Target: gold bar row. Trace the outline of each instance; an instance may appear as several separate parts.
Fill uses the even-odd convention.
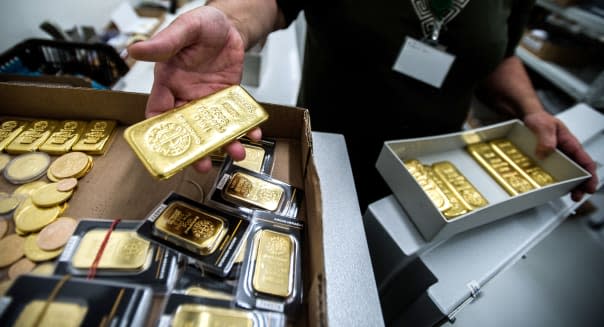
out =
[[[37,119],[32,121],[20,120],[4,120],[0,125],[0,150],[12,154],[18,154],[37,151],[41,151],[53,155],[58,155],[73,151],[79,151],[91,154],[103,154],[106,150],[113,131],[117,123],[111,120],[95,120],[91,121],[71,120],[60,121],[43,119]]]
[[[501,139],[485,142],[468,145],[466,149],[471,155],[508,194],[513,196],[554,183],[555,179],[532,160],[518,149],[510,140]]]
[[[454,218],[467,213],[473,210],[487,205],[488,201],[459,171],[452,163],[445,161],[435,163],[430,166],[423,164],[415,159],[411,159],[404,162],[406,168],[416,180],[438,209],[447,220]]]

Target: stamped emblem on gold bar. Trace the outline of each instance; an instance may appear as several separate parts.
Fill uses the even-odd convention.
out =
[[[13,153],[15,154],[36,151],[49,137],[59,124],[57,121],[49,120],[37,120],[30,123],[24,131],[20,134],[10,143],[5,148],[8,153]]]
[[[224,219],[215,215],[200,210],[187,205],[181,202],[174,202],[169,205],[158,218],[154,224],[154,228],[163,235],[175,239],[193,251],[203,255],[208,255],[214,252],[219,245],[226,234],[227,228]]]
[[[254,270],[252,280],[252,285],[255,291],[282,297],[288,297],[292,291],[292,269],[294,249],[294,245],[292,239],[289,235],[270,230],[262,230],[256,233],[254,240],[255,251],[254,262]]]
[[[255,321],[251,312],[240,309],[214,307],[197,304],[183,304],[178,306],[173,318],[171,326],[176,327],[203,326],[222,326],[245,327],[251,327],[255,326]]]
[[[451,219],[465,214],[470,211],[462,202],[458,194],[455,194],[446,184],[441,178],[436,175],[431,167],[425,165],[425,169],[428,175],[436,184],[439,188],[444,193],[448,200],[451,206],[447,209],[441,212],[446,219]]]
[[[159,178],[168,178],[202,157],[206,156],[226,144],[240,137],[253,128],[268,119],[268,114],[244,89],[238,86],[233,86],[208,96],[191,102],[184,105],[131,126],[126,129],[124,136],[137,155],[151,174]]]
[[[149,242],[138,237],[135,232],[123,230],[112,231],[97,267],[103,269],[133,270],[142,268],[147,260],[150,246]],[[86,269],[90,268],[96,256],[107,233],[107,229],[95,229],[87,232],[83,237],[72,259],[72,266],[79,269]]]
[[[86,122],[74,120],[62,121],[55,132],[51,134],[44,144],[40,146],[39,150],[54,155],[63,154],[71,150],[74,144],[79,140],[83,133],[86,126]]]
[[[532,181],[534,186],[539,187],[545,186],[554,183],[555,179],[548,173],[540,167],[531,159],[515,146],[510,140],[500,139],[489,142],[492,148],[509,162],[512,166],[516,166],[517,169],[525,173],[527,178]]]
[[[85,152],[89,154],[100,155],[106,152],[114,130],[118,122],[111,120],[94,120],[89,122],[77,143],[73,146],[72,151],[78,151]]]
[[[78,303],[60,302],[52,302],[47,304],[47,302],[43,300],[34,300],[26,305],[19,315],[14,325],[12,326],[19,327],[42,326],[53,326],[76,327],[80,326],[87,312],[88,308],[84,305]]]
[[[494,151],[492,147],[485,143],[475,143],[467,146],[467,150],[472,156],[495,180],[501,187],[505,189],[507,193],[513,196],[535,189],[535,186],[507,161],[496,152]]]
[[[10,143],[25,129],[28,124],[28,121],[12,120],[4,120],[0,125],[0,151],[4,150],[6,146]]]
[[[284,194],[284,190],[279,186],[253,176],[240,172],[235,172],[231,177],[224,189],[224,193],[228,198],[232,198],[270,211],[275,211],[278,207]]]

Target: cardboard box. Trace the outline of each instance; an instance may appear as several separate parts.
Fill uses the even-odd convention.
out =
[[[519,120],[512,120],[481,128],[455,133],[437,136],[385,142],[376,164],[377,168],[422,235],[427,241],[447,238],[455,234],[511,215],[524,210],[535,207],[565,194],[581,182],[589,178],[590,174],[563,154],[557,150],[543,160],[538,160],[534,155],[536,139],[532,132]],[[515,196],[509,196],[466,151],[464,146],[475,142],[492,140],[499,138],[507,138],[552,176],[559,182]],[[459,170],[483,195],[489,201],[488,205],[447,221],[405,167],[403,161],[408,159],[417,159],[426,165],[445,160],[454,164]]]
[[[0,83],[0,97],[3,103],[0,118],[19,117],[58,119],[113,119],[119,122],[114,139],[107,153],[101,156],[94,156],[94,168],[80,180],[77,188],[68,203],[69,207],[63,215],[76,218],[127,219],[143,219],[172,190],[194,199],[202,199],[203,195],[191,182],[197,183],[208,193],[219,167],[207,174],[199,174],[190,167],[169,179],[161,181],[154,179],[146,170],[122,136],[127,126],[143,119],[147,98],[145,94],[86,89]],[[262,104],[271,117],[262,126],[264,136],[276,139],[275,158],[272,176],[305,191],[304,203],[298,218],[306,222],[303,257],[304,301],[303,314],[294,326],[309,326],[326,325],[324,271],[324,265],[319,181],[312,155],[312,143],[308,110],[269,104]],[[162,303],[159,299],[149,313],[148,326],[154,325]],[[18,186],[9,183],[0,176],[0,191],[10,193]],[[5,273],[6,267],[0,273]]]

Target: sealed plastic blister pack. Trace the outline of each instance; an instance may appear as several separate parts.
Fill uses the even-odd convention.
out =
[[[244,137],[239,139],[246,151],[246,158],[240,161],[234,161],[228,156],[224,150],[220,149],[211,154],[212,162],[218,165],[222,165],[226,161],[232,161],[236,165],[260,173],[270,175],[272,170],[274,160],[275,140],[269,139],[263,139],[257,142],[250,140]]]
[[[254,211],[250,234],[246,246],[245,256],[243,262],[242,271],[237,290],[237,304],[243,307],[260,309],[286,313],[288,317],[295,316],[302,302],[302,255],[301,248],[303,222],[263,211]]]

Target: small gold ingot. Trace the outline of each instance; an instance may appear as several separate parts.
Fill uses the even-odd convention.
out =
[[[25,121],[15,120],[5,120],[0,125],[0,151],[3,151],[9,143],[11,143],[27,126],[29,122]]]
[[[235,172],[231,177],[224,189],[224,193],[227,198],[232,198],[251,205],[271,211],[275,211],[279,206],[284,194],[283,188],[262,179],[240,172]]]
[[[229,294],[219,291],[215,290],[211,290],[200,286],[193,286],[185,289],[185,294],[188,295],[206,298],[231,301],[233,300],[233,295]]]
[[[530,158],[514,145],[510,140],[500,139],[489,142],[492,148],[518,170],[524,173],[524,176],[537,188],[545,186],[556,182],[556,180],[548,173],[540,167]]]
[[[513,196],[535,189],[535,188],[524,176],[497,153],[487,143],[475,143],[467,146],[467,150],[483,169],[485,169],[489,174],[509,195]]]
[[[404,162],[405,166],[410,173],[415,179],[437,208],[442,212],[447,210],[451,208],[451,204],[447,196],[443,192],[443,191],[428,174],[425,166],[415,159],[411,159]]]
[[[43,300],[34,300],[26,305],[19,315],[13,327],[28,327],[35,326],[37,321],[39,326],[52,326],[73,327],[77,327],[81,325],[87,312],[87,306],[78,303],[60,302],[52,302],[48,303]],[[42,317],[38,316],[43,313]]]
[[[264,160],[265,152],[264,148],[255,145],[247,144],[243,144],[246,152],[246,156],[244,160],[234,162],[235,165],[260,173]]]
[[[135,232],[127,230],[115,230],[112,231],[97,267],[101,269],[132,270],[137,270],[142,268],[146,262],[149,254],[150,244],[149,242],[138,237]],[[95,229],[87,232],[82,238],[72,259],[72,264],[74,268],[81,269],[86,269],[90,268],[95,258],[108,231],[107,229]]]
[[[453,164],[447,161],[433,163],[432,167],[435,174],[442,179],[449,189],[454,193],[458,195],[464,206],[469,210],[486,206],[488,202],[485,197],[481,194]]]
[[[37,120],[30,123],[25,130],[18,135],[12,142],[7,145],[5,149],[7,153],[16,154],[37,151],[40,146],[46,141],[59,124],[59,121],[49,120]]]
[[[436,175],[431,167],[426,166],[425,168],[428,175],[436,184],[443,192],[449,201],[451,207],[441,212],[448,221],[452,219],[465,214],[470,211],[462,204],[462,200],[445,184],[445,182]]]
[[[184,105],[138,123],[127,128],[124,134],[127,141],[144,165],[153,176],[164,179],[170,177],[199,159],[206,156],[226,144],[240,137],[253,128],[268,119],[268,114],[241,86],[232,86],[208,96],[188,103]]]
[[[252,327],[256,326],[255,320],[251,312],[240,309],[214,307],[196,304],[183,304],[178,306],[172,321],[172,327],[206,326],[219,326],[242,327]]]
[[[23,184],[32,181],[41,177],[49,166],[50,162],[50,158],[46,153],[34,152],[20,155],[11,160],[3,172],[6,179],[13,184]]]
[[[117,124],[117,122],[112,120],[94,120],[89,122],[85,130],[77,143],[72,148],[73,151],[80,151],[95,155],[102,155],[107,151],[114,131]]]
[[[86,121],[68,120],[60,123],[58,130],[54,131],[44,143],[40,146],[39,150],[50,154],[57,155],[67,153],[80,138],[82,135],[86,126]]]
[[[254,262],[252,284],[255,291],[282,297],[287,297],[292,293],[293,277],[294,244],[290,235],[270,230],[262,230],[257,232],[254,238]]]
[[[208,255],[214,252],[222,241],[227,231],[227,227],[223,218],[193,207],[181,202],[175,202],[170,204],[154,223],[154,229],[165,237],[181,244],[192,251],[204,255]]]

